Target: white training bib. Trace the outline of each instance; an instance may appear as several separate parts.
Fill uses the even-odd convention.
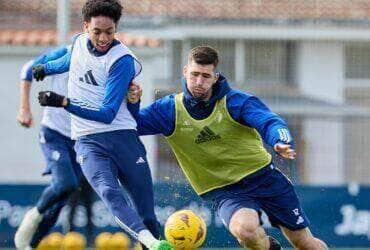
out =
[[[65,136],[71,138],[71,116],[64,108],[46,107],[45,106],[42,119],[41,124],[60,133]],[[52,90],[58,94],[65,96],[67,95],[68,79],[68,72],[65,73],[53,75],[51,80],[52,84]]]
[[[50,107],[45,107],[43,113],[41,124],[51,129],[56,131],[65,136],[71,138],[71,121],[70,114],[65,110],[60,108]],[[61,95],[65,96],[67,95],[68,77],[68,72],[51,76],[51,90]],[[32,65],[34,64],[34,60],[31,60],[25,64],[22,68],[21,73],[21,79],[26,79],[27,72]]]
[[[99,56],[95,56],[90,53],[87,46],[89,34],[85,33],[78,36],[74,44],[72,51],[69,75],[68,88],[68,97],[76,104],[89,109],[94,109],[98,110],[102,104],[106,89],[106,84],[110,68],[117,60],[126,55],[134,56],[136,77],[140,72],[142,67],[133,54],[124,44],[120,43],[112,47],[105,55]],[[124,129],[136,129],[136,122],[127,108],[126,98],[124,99],[115,118],[111,124],[106,124],[82,118],[72,114],[71,119],[72,139],[85,135]]]

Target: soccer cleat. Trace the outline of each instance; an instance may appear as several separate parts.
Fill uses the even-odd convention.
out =
[[[270,236],[268,236],[270,244],[270,246],[269,250],[281,250],[283,249],[279,242],[274,238]]]
[[[174,248],[168,241],[162,240],[160,241],[152,247],[151,246],[150,250],[173,250]]]
[[[26,213],[16,233],[15,232],[14,242],[17,249],[24,250],[29,249],[29,248],[32,238],[36,231],[40,222],[41,222],[43,215],[39,213],[36,207],[34,207]]]

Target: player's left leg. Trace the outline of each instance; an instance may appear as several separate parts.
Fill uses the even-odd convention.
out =
[[[121,154],[125,155],[128,152],[117,151],[121,144],[127,145],[127,139],[126,134],[131,130],[118,130],[79,137],[75,147],[78,157],[83,160],[80,163],[83,172],[90,184],[102,200],[110,212],[114,217],[119,226],[133,237],[138,240],[152,250],[172,249],[171,245],[165,241],[159,241],[152,235],[143,222],[137,211],[128,204],[122,191],[122,187],[119,185],[118,176],[119,167],[114,159],[114,155]]]
[[[326,244],[313,236],[308,228],[309,224],[309,221],[301,205],[297,195],[291,182],[288,178],[277,169],[274,169],[269,175],[265,185],[259,186],[259,196],[258,200],[261,207],[267,214],[272,225],[281,228],[284,234],[293,246],[298,249],[316,250],[327,249]]]
[[[284,234],[293,246],[298,249],[303,250],[324,250],[328,249],[327,245],[321,240],[313,236],[311,232],[308,227],[298,230],[294,231],[289,229],[282,226],[280,227]]]
[[[120,179],[133,201],[139,214],[143,218],[143,222],[152,234],[158,239],[160,235],[160,225],[156,217],[154,210],[154,204],[153,183],[149,166],[147,161],[145,148],[138,136],[133,133],[127,133],[125,143],[121,145],[120,152],[125,152],[120,154],[116,154],[117,159],[115,159],[119,166]]]

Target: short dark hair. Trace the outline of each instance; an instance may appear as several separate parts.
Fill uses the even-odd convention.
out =
[[[110,18],[117,24],[119,21],[121,17],[123,8],[119,0],[87,0],[82,9],[82,12],[83,20],[87,22],[90,22],[92,17],[103,16],[109,17]]]
[[[189,54],[188,58],[188,62],[194,61],[196,63],[202,65],[208,65],[212,64],[216,68],[217,66],[219,61],[218,54],[217,50],[207,45],[201,45],[203,46],[198,46],[192,49]]]

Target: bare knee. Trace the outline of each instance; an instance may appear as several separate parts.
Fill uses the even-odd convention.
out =
[[[248,245],[248,243],[253,243],[259,240],[261,232],[260,233],[261,228],[259,222],[259,218],[257,212],[251,209],[243,208],[235,212],[230,221],[229,228],[230,232],[237,238],[240,243],[244,243]]]

